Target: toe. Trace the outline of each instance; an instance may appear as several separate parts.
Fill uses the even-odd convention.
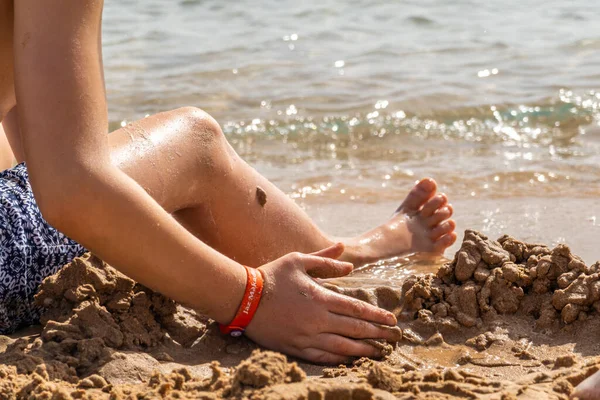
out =
[[[432,229],[430,233],[430,237],[432,240],[436,240],[441,237],[452,232],[453,232],[456,227],[456,225],[455,221],[451,220],[446,220],[438,225]]]
[[[443,207],[438,209],[433,215],[426,219],[426,223],[428,227],[434,227],[438,225],[442,222],[450,218],[453,214],[453,210],[452,205],[448,204]]]
[[[435,212],[446,204],[448,200],[445,194],[442,193],[437,195],[427,202],[423,207],[420,213],[422,217],[428,218],[432,216]]]
[[[406,198],[397,210],[397,212],[410,213],[415,213],[421,209],[421,208],[435,193],[437,186],[434,180],[429,178],[425,178],[415,185]]]
[[[439,238],[434,244],[434,252],[441,254],[457,240],[457,236],[456,232],[451,232]]]

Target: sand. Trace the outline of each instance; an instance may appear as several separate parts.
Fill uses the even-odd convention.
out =
[[[551,249],[544,245],[524,243],[506,235],[494,241],[477,232],[468,230],[456,257],[433,274],[413,275],[400,284],[365,288],[345,287],[327,282],[328,287],[395,312],[404,338],[396,344],[374,343],[386,350],[383,360],[359,359],[349,365],[324,367],[286,358],[283,354],[263,350],[245,338],[223,337],[212,321],[132,281],[91,254],[80,257],[44,281],[35,301],[46,307],[40,326],[9,337],[0,336],[0,399],[151,399],[155,398],[342,399],[451,399],[458,398],[513,399],[567,399],[577,384],[600,369],[600,345],[596,339],[600,326],[600,264],[587,265],[564,245]]]

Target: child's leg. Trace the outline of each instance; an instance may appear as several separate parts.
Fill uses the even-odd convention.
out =
[[[219,125],[207,114],[195,108],[184,108],[149,117],[111,133],[109,139],[113,152],[113,158],[119,167],[139,183],[168,211],[173,213],[184,226],[208,244],[228,256],[248,265],[257,266],[293,251],[312,252],[329,246],[334,240],[321,231],[294,202],[237,156],[224,137]],[[391,221],[358,238],[346,240],[347,248],[346,259],[356,263],[413,251],[432,251],[441,252],[456,240],[453,221],[449,220],[452,210],[444,196],[435,196],[435,182],[427,180],[414,187]],[[257,199],[258,186],[266,193],[266,203],[262,206]]]
[[[14,156],[3,128],[3,124],[0,122],[0,172],[9,168],[13,165]]]
[[[0,132],[3,128],[6,140],[3,139],[3,145],[6,145],[12,156],[11,164],[14,158],[18,164],[24,161],[24,156],[21,141],[18,120],[18,113],[16,105],[5,117],[0,125]]]

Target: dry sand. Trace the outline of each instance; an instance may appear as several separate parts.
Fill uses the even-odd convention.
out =
[[[506,236],[495,242],[474,231],[467,231],[462,245],[452,262],[445,264],[437,273],[409,277],[402,285],[361,288],[325,284],[331,288],[395,312],[405,337],[393,347],[383,344],[390,353],[381,360],[360,359],[347,366],[325,367],[289,360],[282,354],[264,351],[247,340],[220,336],[213,322],[141,286],[89,254],[76,260],[45,281],[36,300],[47,308],[40,328],[9,337],[0,336],[0,399],[148,399],[157,398],[348,399],[390,398],[413,399],[483,398],[488,399],[567,399],[577,384],[600,369],[600,342],[596,339],[600,330],[600,264],[587,265],[563,245],[552,249],[542,245],[524,243]]]

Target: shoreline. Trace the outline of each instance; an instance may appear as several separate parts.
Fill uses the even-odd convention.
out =
[[[600,251],[597,246],[600,240],[600,209],[595,198],[569,198],[519,197],[507,199],[491,199],[467,198],[451,191],[445,192],[443,185],[438,191],[447,193],[455,211],[453,217],[457,222],[458,240],[443,254],[448,258],[452,258],[463,240],[463,233],[466,228],[475,229],[494,239],[505,234],[530,242],[538,242],[553,246],[559,243],[565,243],[587,263],[591,264],[600,259]],[[339,236],[353,236],[381,223],[398,207],[398,201],[386,201],[370,204],[357,202],[333,203],[320,202],[319,199],[304,199],[299,203],[317,224],[325,230]]]

